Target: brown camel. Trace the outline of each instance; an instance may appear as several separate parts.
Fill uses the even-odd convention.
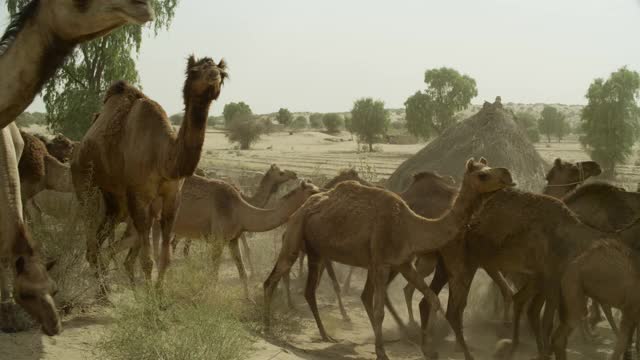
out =
[[[21,132],[25,145],[23,153],[18,165],[21,184],[22,196],[23,203],[25,203],[44,190],[50,190],[69,193],[74,191],[69,167],[61,162],[49,153],[44,143],[36,136],[23,132]]]
[[[153,10],[146,1],[122,0],[54,1],[31,0],[11,20],[0,40],[0,147],[0,217],[2,232],[0,236],[0,258],[16,264],[17,275],[14,281],[14,298],[42,325],[46,334],[54,335],[60,332],[59,318],[52,299],[52,283],[39,256],[32,245],[23,220],[18,167],[18,161],[21,151],[16,151],[15,143],[23,144],[13,120],[27,108],[47,80],[51,78],[77,44],[102,36],[127,23],[143,24],[153,18]]]
[[[71,159],[73,151],[75,147],[78,142],[73,141],[61,134],[57,134],[56,136],[49,140],[47,137],[37,134],[39,135],[34,135],[42,141],[45,145],[49,154],[57,159],[61,162],[64,163],[68,162]]]
[[[399,272],[423,293],[428,301],[439,309],[439,300],[428,288],[410,264],[416,254],[435,251],[452,239],[466,222],[481,201],[483,195],[514,185],[509,170],[499,168],[491,169],[483,158],[478,163],[471,159],[467,163],[462,188],[451,211],[439,219],[433,220],[423,218],[413,212],[400,197],[383,189],[365,186],[352,181],[341,183],[332,190],[313,196],[289,220],[279,257],[269,277],[264,283],[265,295],[264,321],[268,330],[270,323],[270,305],[274,289],[282,276],[288,272],[302,250],[306,252],[308,259],[308,276],[305,294],[323,340],[331,341],[324,328],[318,312],[315,293],[322,267],[328,260],[369,269],[362,300],[375,332],[377,359],[387,359],[382,338],[382,324],[387,282],[392,276],[392,272]]]
[[[470,284],[477,268],[488,266],[503,272],[527,274],[530,280],[514,297],[514,323],[513,352],[519,340],[519,316],[522,305],[530,298],[534,302],[529,308],[528,316],[537,341],[538,348],[541,355],[545,353],[552,324],[552,316],[557,306],[559,291],[559,279],[568,263],[592,244],[595,240],[613,235],[585,225],[562,201],[543,195],[506,190],[493,194],[476,213],[465,232],[454,242],[441,249],[443,262],[439,263],[431,287],[436,293],[449,281],[449,305],[447,309],[447,316],[455,330],[459,331],[458,342],[463,344],[461,317],[465,306]],[[629,239],[640,234],[640,226],[635,226],[620,233],[621,239]],[[421,303],[421,314],[426,314],[427,318],[422,318],[424,328],[428,322],[429,305],[424,299]],[[541,330],[539,320],[539,309],[546,300],[545,314]],[[470,353],[465,353],[465,359],[472,359]],[[594,184],[583,185],[588,188]]]
[[[246,231],[257,232],[263,232],[271,230],[285,223],[294,212],[311,196],[319,192],[318,188],[308,181],[301,181],[299,186],[279,200],[273,209],[263,209],[255,207],[246,201],[238,190],[233,186],[221,180],[208,179],[197,176],[192,176],[186,179],[183,189],[182,200],[176,219],[174,227],[175,236],[202,239],[210,243],[215,276],[217,277],[220,257],[225,246],[229,246],[243,284],[246,298],[249,298],[247,275],[242,260],[237,240],[240,234]],[[114,248],[116,253],[129,246],[131,234],[126,234],[122,244]]]
[[[102,196],[105,206],[105,214],[96,233],[87,233],[87,258],[97,271],[101,285],[101,295],[107,291],[102,276],[103,266],[99,252],[104,240],[112,234],[117,223],[130,217],[137,234],[137,240],[129,252],[125,261],[125,267],[132,282],[134,278],[134,263],[139,254],[145,278],[149,283],[153,266],[149,236],[152,223],[151,204],[157,197],[162,199],[161,223],[163,239],[159,268],[158,283],[160,287],[170,260],[170,236],[177,211],[183,179],[193,174],[199,161],[205,134],[208,112],[212,102],[219,97],[226,76],[226,62],[215,63],[211,58],[198,59],[191,55],[188,60],[183,95],[185,106],[185,117],[177,135],[162,107],[135,88],[123,81],[115,83],[107,92],[101,112],[78,146],[71,163],[74,185],[81,204],[94,200],[91,195],[96,188]]]
[[[628,346],[640,319],[640,255],[628,246],[616,240],[599,241],[569,264],[561,281],[562,301],[560,309],[560,324],[553,334],[552,345],[556,360],[567,360],[566,351],[567,339],[574,328],[583,324],[583,320],[587,313],[587,295],[600,303],[620,309],[622,313],[621,329],[611,360],[620,360]]]
[[[281,185],[290,180],[296,179],[298,175],[294,172],[280,169],[276,164],[272,164],[261,179],[258,187],[252,196],[247,196],[241,192],[243,199],[250,204],[259,208],[264,208],[267,204],[272,194],[276,193]],[[251,273],[254,272],[253,264],[251,260],[250,250],[244,232],[240,237],[242,241],[244,256],[247,260]],[[154,222],[153,230],[154,242],[154,246],[158,243],[160,234],[158,230],[157,222]],[[183,252],[185,256],[188,256],[191,243],[191,239],[187,239],[185,243]],[[176,237],[172,244],[174,251],[180,239]],[[188,182],[183,189],[183,193],[189,193]],[[235,239],[231,242],[236,242],[239,240]]]

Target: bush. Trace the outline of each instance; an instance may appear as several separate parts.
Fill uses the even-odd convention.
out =
[[[322,117],[322,121],[328,133],[338,133],[343,124],[343,120],[341,116],[338,114],[326,114]]]
[[[117,360],[135,359],[140,360],[182,360],[186,359],[201,360],[232,360],[245,358],[251,340],[241,320],[247,310],[242,308],[242,302],[237,301],[238,294],[211,281],[211,272],[203,269],[211,268],[209,258],[205,252],[193,254],[182,266],[173,268],[168,274],[161,297],[156,291],[139,290],[135,294],[135,299],[122,300],[115,308],[115,320],[112,326],[108,327],[106,333],[99,346],[106,358]]]
[[[318,113],[315,113],[310,115],[309,119],[310,125],[311,128],[315,129],[319,129],[323,127],[323,123],[322,118],[323,120],[323,115]]]
[[[254,118],[250,116],[245,116],[241,117],[236,117],[228,126],[228,131],[226,135],[230,142],[236,142],[240,144],[240,149],[245,150],[250,149],[251,145],[259,141],[261,136],[264,132],[263,126]]]
[[[281,108],[276,116],[276,120],[282,125],[286,127],[290,125],[292,121],[293,117],[293,116],[289,110],[284,108]]]
[[[292,122],[291,127],[293,129],[298,129],[296,130],[308,128],[307,127],[308,123],[307,124],[307,119],[303,116],[299,116]]]
[[[232,122],[234,120],[238,117],[241,118],[245,118],[251,116],[252,112],[251,108],[247,104],[243,102],[233,103],[226,104],[223,110],[223,114],[225,125],[228,128]]]

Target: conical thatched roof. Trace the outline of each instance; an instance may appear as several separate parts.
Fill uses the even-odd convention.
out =
[[[539,192],[544,183],[546,164],[522,131],[515,122],[513,113],[503,108],[499,97],[494,104],[486,102],[481,110],[473,116],[449,128],[440,136],[432,141],[424,148],[412,157],[401,164],[388,180],[387,187],[393,191],[403,191],[410,183],[413,174],[422,171],[435,171],[443,175],[450,175],[460,182],[464,169],[464,162],[471,157],[486,157],[491,167],[506,167],[511,171],[520,189]]]

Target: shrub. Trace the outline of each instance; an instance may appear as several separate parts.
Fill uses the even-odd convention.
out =
[[[315,114],[311,114],[309,118],[310,126],[310,127],[315,129],[319,129],[323,127],[323,123],[322,118],[323,120],[323,115],[318,113],[313,113]]]
[[[251,145],[259,141],[261,135],[264,131],[262,125],[251,116],[243,116],[241,117],[236,117],[228,126],[228,131],[226,135],[230,142],[236,142],[240,144],[240,149],[245,150],[250,149]]]
[[[327,132],[332,133],[338,133],[343,124],[343,120],[341,116],[338,114],[325,114],[322,119],[323,124],[327,131]]]
[[[291,128],[294,129],[303,129],[307,128],[308,122],[307,124],[307,119],[303,116],[298,116],[291,124]]]

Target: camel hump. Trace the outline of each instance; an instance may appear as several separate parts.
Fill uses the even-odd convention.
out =
[[[121,95],[129,95],[135,98],[144,98],[145,96],[141,91],[124,80],[118,80],[111,85],[107,91],[104,100],[105,104],[112,96]]]

